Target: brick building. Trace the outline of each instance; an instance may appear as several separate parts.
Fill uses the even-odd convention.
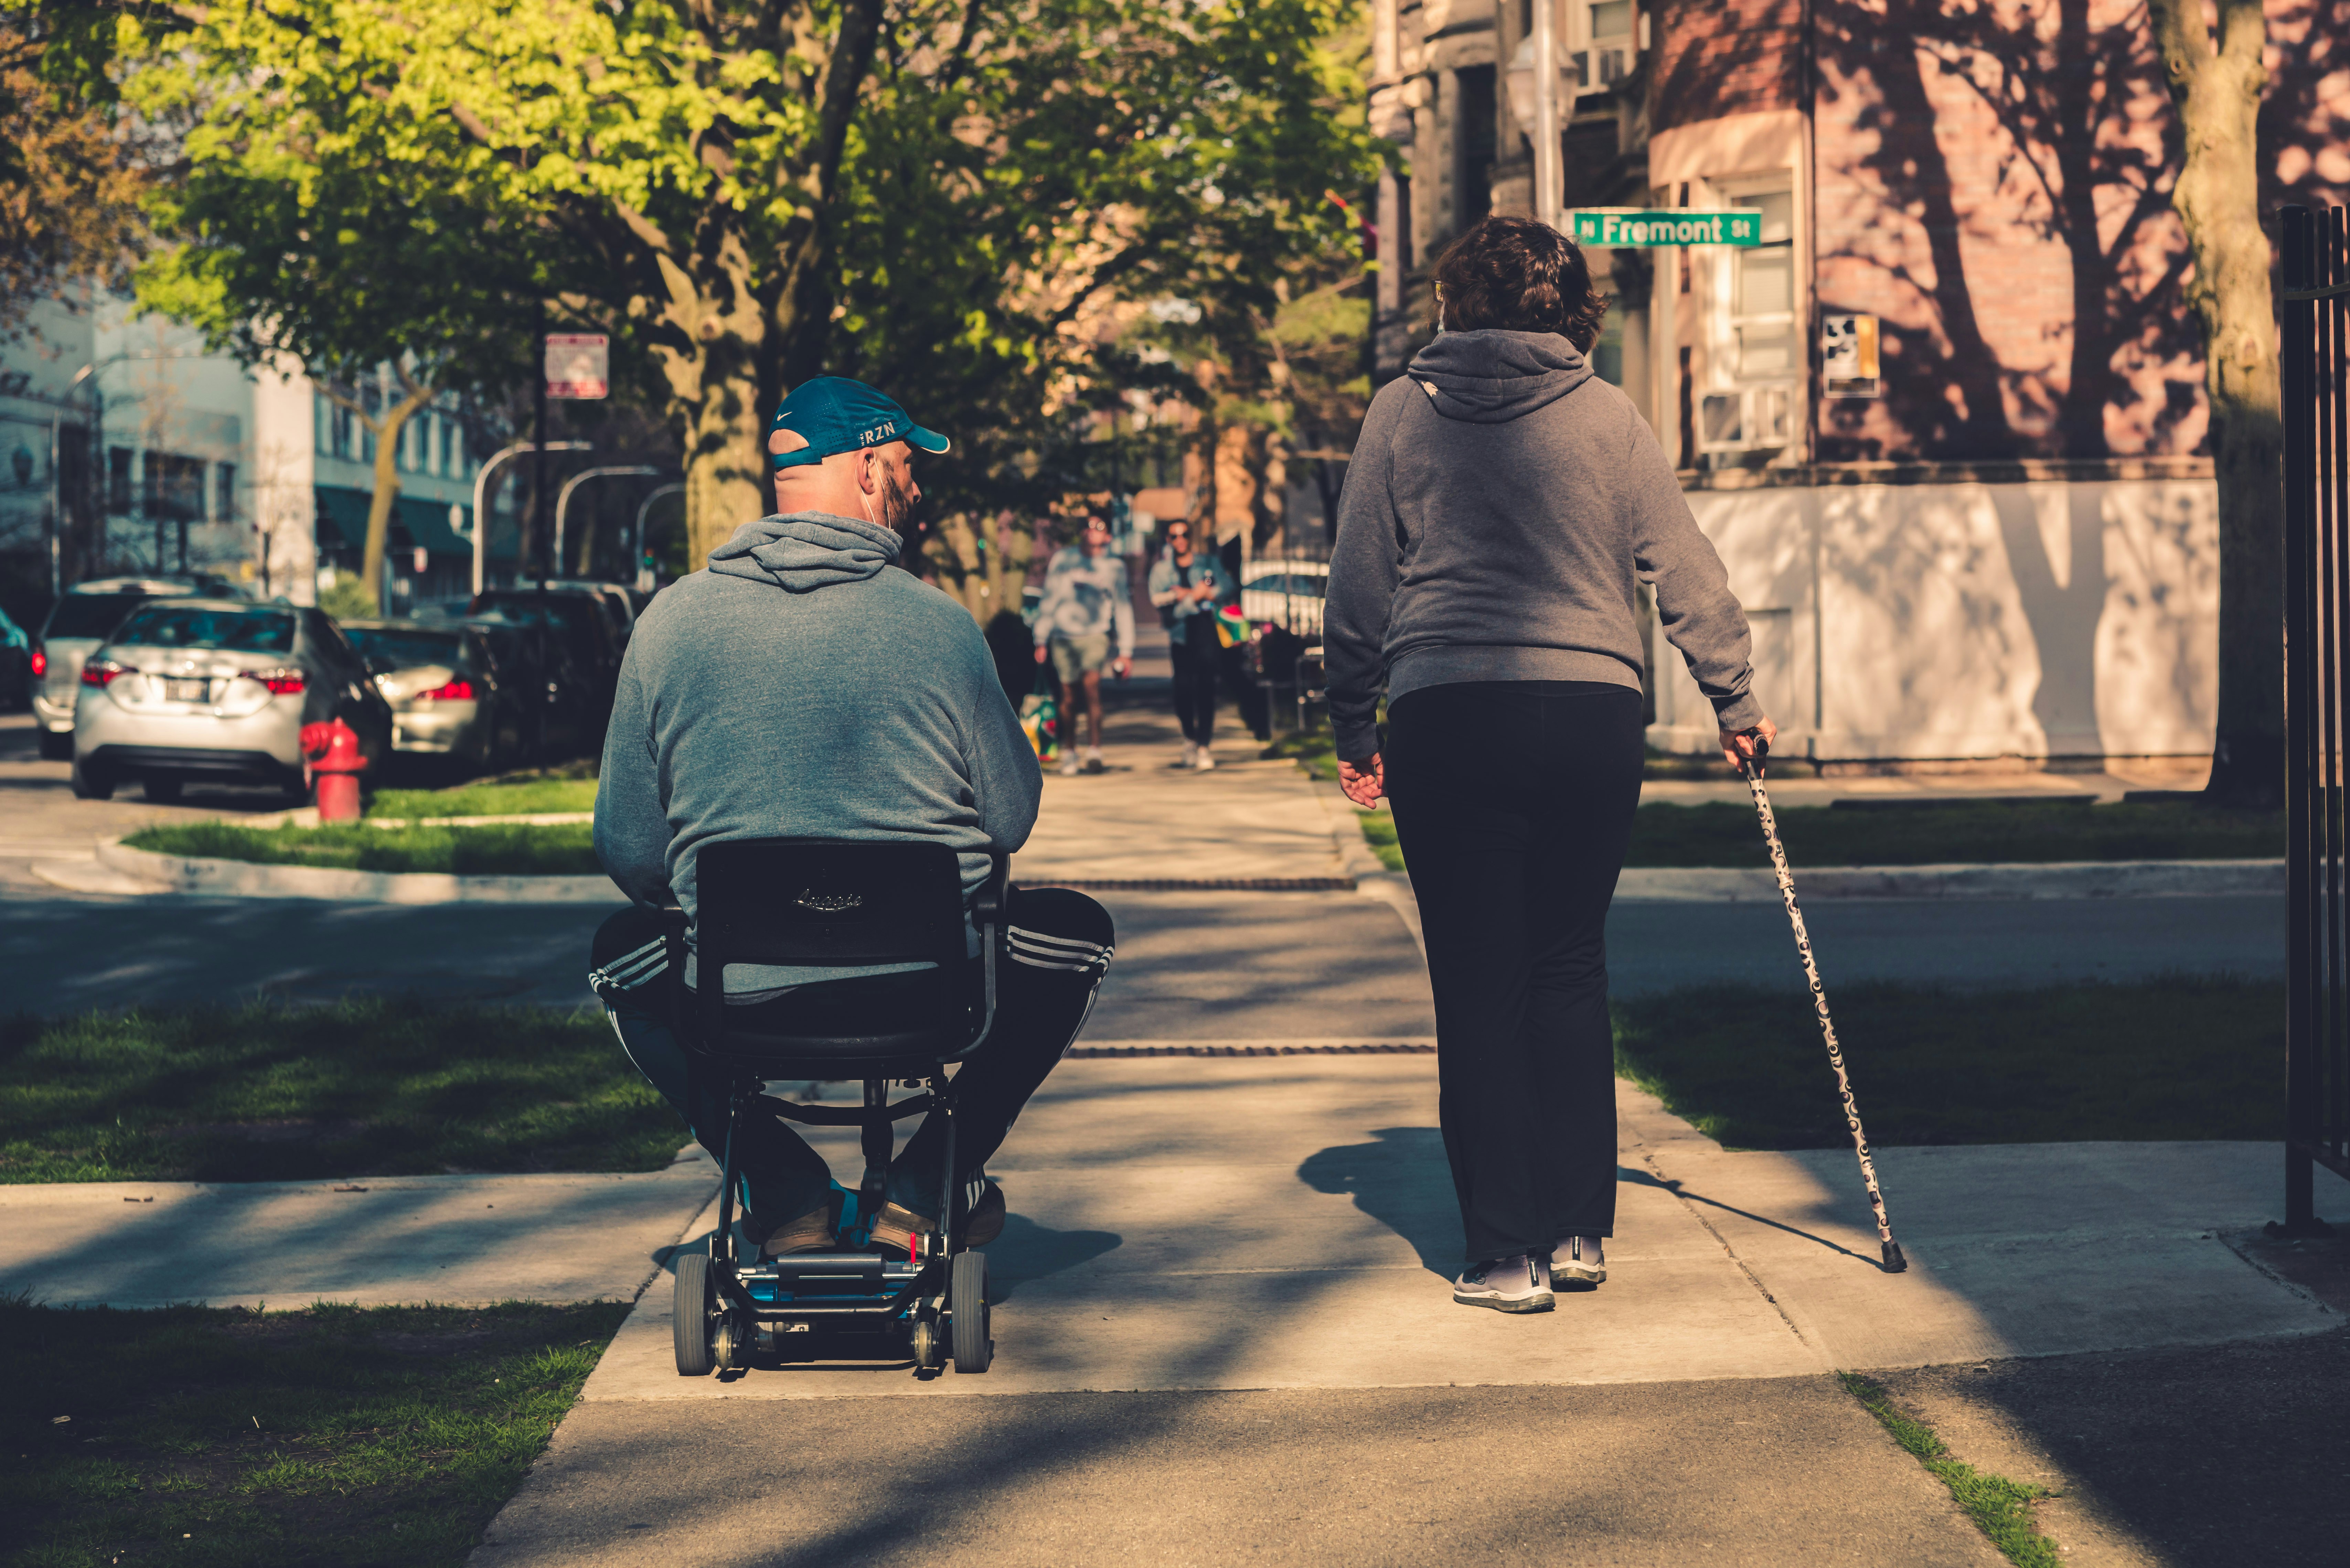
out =
[[[1758,685],[1793,751],[1832,762],[2177,757],[2209,753],[2216,682],[2217,537],[2199,343],[2180,295],[2185,238],[2168,202],[2179,141],[2141,0],[1551,0],[1563,53],[1565,205],[1755,211],[1762,244],[1591,252],[1615,307],[1595,360],[1646,412],[1754,620]],[[1428,330],[1419,275],[1440,245],[1486,211],[1530,212],[1531,0],[1377,0],[1372,125],[1403,150],[1382,190],[1374,356],[1382,379],[1398,373]],[[2272,0],[2264,210],[2283,200],[2342,201],[2350,185],[2350,0]],[[1712,743],[1711,712],[1669,656],[1658,660],[1656,743],[1694,752]]]

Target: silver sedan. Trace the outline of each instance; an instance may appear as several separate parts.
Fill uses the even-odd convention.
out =
[[[78,797],[106,799],[124,778],[139,778],[150,800],[172,801],[191,780],[278,785],[293,794],[305,784],[298,732],[305,724],[341,718],[358,735],[372,778],[390,750],[391,713],[359,656],[327,616],[315,608],[257,605],[235,600],[180,598],[152,601],[136,609],[83,666],[75,719],[72,785]]]
[[[444,756],[491,771],[521,762],[528,742],[530,683],[520,670],[502,670],[482,628],[470,626],[374,620],[341,622],[340,628],[363,657],[394,715],[393,746],[399,752]]]

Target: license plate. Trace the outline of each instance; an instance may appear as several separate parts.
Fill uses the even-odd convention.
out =
[[[168,678],[164,680],[167,700],[186,702],[204,702],[207,698],[209,680],[203,678]]]

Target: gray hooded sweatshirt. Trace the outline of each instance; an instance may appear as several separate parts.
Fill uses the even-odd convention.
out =
[[[1763,715],[1751,694],[1750,630],[1716,551],[1698,527],[1668,462],[1634,405],[1560,335],[1508,331],[1442,332],[1371,403],[1345,482],[1327,593],[1324,641],[1337,754],[1358,761],[1378,749],[1374,716],[1383,688],[1390,702],[1419,688],[1472,681],[1576,680],[1641,686],[1645,649],[1636,613],[1636,579],[1652,585],[1660,624],[1728,729],[1746,728]]]
[[[608,874],[635,902],[695,909],[694,856],[710,840],[776,836],[937,840],[958,851],[967,892],[985,880],[991,851],[1016,851],[1035,825],[1042,775],[972,617],[944,594],[892,566],[902,546],[896,533],[855,519],[806,512],[748,523],[712,554],[709,566],[659,594],[638,621],[620,670],[596,805],[594,846]],[[781,986],[877,971],[743,968],[729,971],[729,998],[754,999]]]

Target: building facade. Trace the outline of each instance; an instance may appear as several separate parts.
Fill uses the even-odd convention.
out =
[[[243,582],[263,597],[310,603],[340,575],[358,571],[373,484],[375,441],[354,413],[328,398],[297,366],[247,369],[227,356],[207,353],[200,336],[101,296],[36,308],[18,339],[0,348],[0,596],[18,619],[37,618],[52,586],[130,573],[211,572]],[[407,421],[394,462],[400,487],[388,538],[383,601],[389,610],[470,592],[473,483],[484,456],[453,400],[444,400]],[[510,571],[517,530],[493,521],[490,553]],[[390,389],[383,384],[356,389],[364,405],[379,406]]]
[[[2074,763],[2209,755],[2216,694],[2217,530],[2199,337],[2184,307],[2185,236],[2168,200],[2180,144],[2142,5],[2133,0],[1552,0],[1564,51],[1565,205],[1752,213],[1762,244],[1589,251],[1613,306],[1596,367],[1635,399],[1669,456],[1754,625],[1757,690],[1783,729],[1782,750],[1832,764]],[[1378,0],[1372,123],[1403,151],[1382,191],[1374,355],[1381,379],[1397,374],[1428,330],[1418,279],[1440,246],[1486,211],[1528,213],[1532,0]],[[2334,39],[2350,36],[2340,0],[2272,2],[2264,211],[2283,200],[2340,201],[2350,182],[2350,78]],[[1711,711],[1661,642],[1653,659],[1657,745],[1699,753],[1714,743]]]

